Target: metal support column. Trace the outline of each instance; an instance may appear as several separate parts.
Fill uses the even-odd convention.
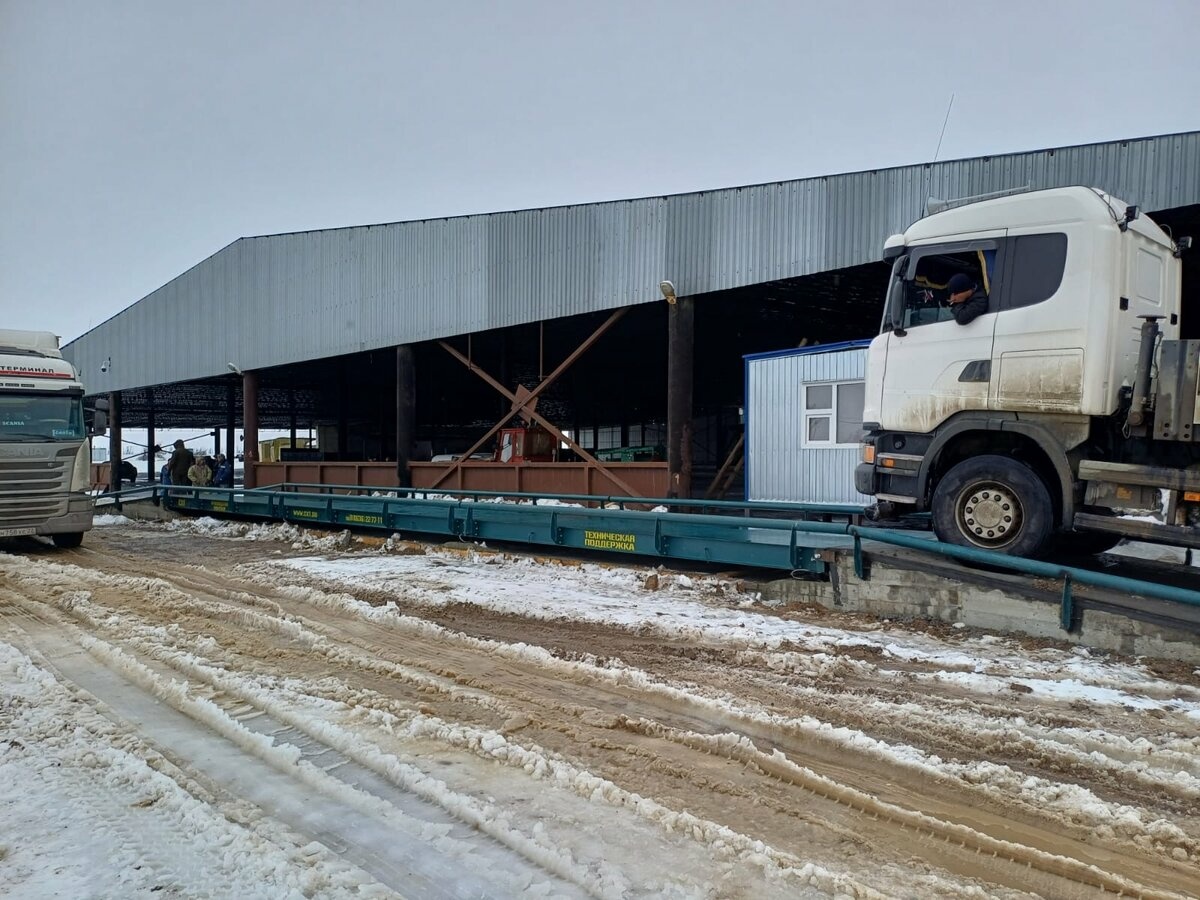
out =
[[[692,419],[694,352],[694,306],[692,297],[679,297],[669,305],[668,320],[667,450],[668,454],[668,498],[689,498],[691,494],[692,462]]]
[[[244,478],[244,487],[253,489],[257,484],[254,467],[258,459],[258,376],[256,372],[247,371],[243,375]]]
[[[109,399],[109,411],[110,447],[109,460],[110,466],[109,487],[110,491],[120,491],[122,484],[120,467],[123,444],[121,397],[121,391],[110,392]]]
[[[155,414],[153,389],[148,390],[146,451],[147,461],[147,481],[152,484],[157,481],[158,473],[157,468]]]
[[[410,460],[415,434],[416,389],[415,382],[415,353],[412,345],[397,345],[396,350],[396,473],[398,487],[412,487]]]
[[[236,456],[235,436],[236,420],[236,383],[231,379],[227,385],[226,401],[225,450],[226,459],[232,470],[235,464]]]
[[[337,443],[336,450],[338,460],[343,461],[347,460],[349,456],[348,428],[349,424],[348,409],[350,400],[346,360],[342,358],[339,363],[338,372],[338,407],[337,430]]]
[[[296,404],[295,387],[289,388],[289,433],[290,441],[289,446],[292,450],[296,449],[297,431],[297,423]]]

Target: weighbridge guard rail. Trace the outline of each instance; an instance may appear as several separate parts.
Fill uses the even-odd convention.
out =
[[[124,501],[152,498],[174,509],[312,524],[431,534],[466,540],[491,540],[821,574],[827,570],[820,551],[831,548],[852,549],[856,574],[864,578],[863,541],[900,547],[1041,578],[1061,580],[1061,625],[1069,631],[1074,621],[1073,587],[1078,584],[1200,607],[1200,591],[940,542],[906,531],[856,524],[864,509],[849,504],[774,504],[576,495],[531,495],[395,488],[386,491],[358,486],[287,484],[265,489],[159,486],[135,488],[107,495],[118,509]],[[671,508],[713,510],[717,513],[662,511]],[[768,518],[762,513],[793,514],[791,518]],[[572,504],[602,504],[597,508]]]

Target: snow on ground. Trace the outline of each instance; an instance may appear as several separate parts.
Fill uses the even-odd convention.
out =
[[[354,896],[371,881],[341,864],[331,864],[322,850],[309,846],[282,846],[252,829],[230,821],[163,772],[172,767],[129,735],[123,735],[73,695],[46,670],[10,644],[0,641],[0,823],[0,893],[16,897],[114,897],[165,891],[164,896],[236,896],[251,897]]]
[[[100,527],[127,526],[133,524],[133,520],[118,514],[100,514],[93,517],[93,527]]]
[[[861,788],[832,781],[797,760],[808,746],[833,746],[835,758],[889,767],[891,782],[964,786],[988,810],[987,801],[1189,866],[1200,859],[1200,839],[1189,811],[1200,797],[1200,689],[1141,664],[1087,651],[983,634],[767,609],[757,594],[726,578],[372,539],[300,528],[192,519],[149,525],[111,519],[118,550],[121,528],[156,531],[161,562],[108,573],[42,557],[0,556],[0,606],[27,591],[83,629],[79,644],[113,672],[284,771],[299,767],[313,790],[363,807],[416,793],[450,816],[414,833],[408,846],[419,859],[423,840],[448,858],[480,858],[462,829],[467,825],[539,866],[538,878],[495,868],[498,894],[515,896],[514,883],[545,885],[547,874],[595,896],[720,895],[739,878],[747,863],[829,894],[869,895],[889,878],[900,895],[925,896],[910,872],[853,867],[829,849],[782,852],[754,837],[759,801],[737,831],[723,824],[722,804],[739,802],[733,774],[704,772],[671,803],[672,772],[650,752],[627,772],[616,759],[663,735],[676,744],[806,789],[802,805],[834,793],[845,806],[919,826],[923,820]],[[94,712],[33,657],[0,642],[0,821],[35,820],[28,836],[0,831],[0,885],[13,873],[29,896],[95,891],[86,870],[95,868],[101,895],[124,895],[164,885],[186,896],[199,890],[198,871],[215,872],[216,896],[235,865],[244,867],[267,896],[339,894],[376,888],[367,873],[261,819],[253,827],[237,824],[150,761],[151,751]],[[592,726],[610,729],[583,742],[579,761],[522,738],[547,699],[543,740]],[[575,624],[613,635],[609,648],[563,654],[531,632],[568,633]],[[647,646],[678,649],[698,667],[644,671],[620,656]],[[188,558],[187,535],[258,545],[215,557],[209,544]],[[699,674],[708,653],[750,673],[744,682]],[[632,848],[670,843],[678,868],[666,874]],[[531,672],[568,698],[556,720],[556,694],[521,696]],[[939,890],[985,896],[986,872],[948,888],[938,872]],[[635,790],[621,781],[657,764],[664,774]],[[956,733],[949,746],[927,747],[922,730]],[[404,702],[386,692],[406,683],[424,700]],[[177,839],[182,823],[205,838],[194,847]],[[355,768],[378,780],[331,784]],[[822,703],[849,716],[844,723],[823,718]]]
[[[1176,546],[1153,544],[1136,541],[1124,541],[1109,552],[1114,555],[1173,564],[1183,564],[1190,561],[1191,566],[1200,567],[1200,551]]]
[[[1085,648],[1030,650],[1017,642],[988,635],[946,641],[906,628],[886,625],[873,630],[830,628],[754,610],[757,595],[737,592],[720,579],[654,572],[662,589],[646,590],[646,571],[592,564],[566,566],[499,554],[452,555],[434,552],[421,556],[342,555],[334,557],[314,556],[271,561],[264,566],[293,568],[330,587],[382,592],[393,597],[398,612],[463,603],[525,618],[600,623],[675,640],[699,640],[765,649],[789,648],[817,652],[862,648],[880,651],[881,657],[938,667],[936,672],[913,676],[939,679],[987,696],[1016,682],[1039,698],[1141,709],[1174,710],[1200,720],[1200,692],[1152,677],[1144,668],[1091,655]]]
[[[149,524],[142,527],[161,528],[180,534],[196,534],[210,537],[257,542],[279,542],[291,545],[295,549],[305,549],[329,552],[349,548],[356,542],[350,531],[331,532],[310,530],[286,523],[251,523],[221,520],[207,517],[174,519],[162,524]]]
[[[818,653],[862,649],[881,652],[882,657],[935,667],[938,671],[913,677],[947,681],[983,696],[1016,683],[1038,698],[1148,710],[1172,709],[1200,721],[1200,693],[1154,678],[1141,666],[1117,663],[1083,648],[1031,650],[1018,642],[990,635],[965,636],[949,642],[903,626],[865,626],[861,629],[833,628],[761,612],[757,593],[739,591],[725,579],[603,564],[562,565],[494,552],[464,554],[433,549],[418,555],[388,555],[392,542],[360,553],[347,552],[363,545],[351,532],[314,531],[289,524],[250,524],[205,518],[176,519],[161,528],[222,538],[289,544],[293,550],[315,551],[327,555],[273,560],[267,565],[289,567],[327,586],[392,594],[398,610],[468,604],[506,614],[550,621],[571,620],[610,625],[675,640],[699,640],[769,649],[796,649]],[[1174,560],[1171,548],[1125,544],[1131,554]],[[647,577],[658,581],[658,589],[646,589]]]

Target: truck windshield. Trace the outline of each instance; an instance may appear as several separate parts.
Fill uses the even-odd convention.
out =
[[[0,393],[0,442],[70,441],[83,439],[85,435],[83,417],[82,398],[78,396],[12,393]]]

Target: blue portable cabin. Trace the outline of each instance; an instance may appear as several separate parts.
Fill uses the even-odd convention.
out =
[[[745,374],[746,498],[755,501],[788,502],[873,503],[873,498],[855,491],[853,473],[860,458],[866,358],[868,339],[748,355],[744,357]]]

